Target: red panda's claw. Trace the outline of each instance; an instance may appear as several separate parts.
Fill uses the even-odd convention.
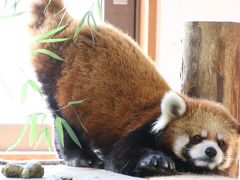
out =
[[[146,156],[138,162],[137,169],[140,173],[149,174],[164,175],[168,175],[173,174],[173,173],[175,169],[175,165],[172,159],[162,153],[153,153],[155,154],[150,154]]]

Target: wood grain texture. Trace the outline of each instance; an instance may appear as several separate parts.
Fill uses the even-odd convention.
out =
[[[183,93],[193,97],[198,97],[220,102],[227,107],[235,118],[240,122],[240,106],[239,108],[240,100],[240,23],[214,22],[188,22],[185,27],[184,48],[184,53],[181,76],[182,80],[182,91]],[[236,162],[236,165],[229,170],[231,176],[237,176],[238,167]]]
[[[156,58],[156,42],[157,20],[157,0],[153,0],[149,1],[149,12],[148,29],[149,27],[148,34],[148,54],[155,62]]]

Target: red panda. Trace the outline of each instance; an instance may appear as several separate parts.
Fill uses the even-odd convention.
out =
[[[94,42],[88,26],[83,26],[76,40],[72,39],[78,24],[68,13],[63,16],[60,12],[64,7],[63,2],[59,0],[40,0],[32,3],[32,21],[29,26],[33,36],[48,32],[60,25],[67,25],[65,29],[52,37],[55,38],[70,38],[66,42],[34,44],[31,49],[42,48],[52,51],[62,57],[65,61],[59,61],[41,53],[32,57],[32,62],[39,80],[42,84],[43,93],[47,96],[47,100],[54,116],[59,116],[66,120],[73,129],[81,144],[82,148],[78,147],[64,130],[64,147],[60,146],[56,136],[55,144],[58,154],[69,166],[105,168],[120,173],[136,176],[148,176],[168,174],[174,174],[178,172],[207,173],[219,173],[229,168],[234,162],[237,155],[239,132],[239,126],[234,119],[222,105],[205,100],[191,98],[181,94],[173,92],[163,78],[150,58],[144,55],[136,43],[128,36],[109,24],[98,25],[98,30],[94,30]],[[84,104],[76,104],[68,108],[63,108],[71,101],[81,100],[85,99]]]

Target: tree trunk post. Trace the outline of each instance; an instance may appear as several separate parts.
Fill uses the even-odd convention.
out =
[[[185,27],[184,50],[181,75],[182,81],[182,92],[192,97],[204,98],[222,103],[232,114],[236,118],[239,123],[240,121],[240,23],[214,22],[188,22]],[[238,174],[238,161],[236,161],[235,165],[229,169],[230,176],[236,177]]]

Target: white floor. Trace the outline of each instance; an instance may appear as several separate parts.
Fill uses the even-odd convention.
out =
[[[55,180],[145,180],[142,178],[137,178],[123,175],[104,170],[85,168],[78,168],[61,165],[47,165],[45,166],[44,167],[44,172],[45,170],[44,177],[40,180],[44,179]],[[209,177],[211,176],[194,176],[186,175],[184,176],[177,176],[159,177],[147,178],[145,179],[152,180],[233,180],[230,178],[228,178],[216,176]],[[12,178],[8,178],[4,177],[2,173],[0,173],[0,179],[16,180],[20,180],[21,179]],[[39,180],[37,179],[32,179],[35,180]]]

